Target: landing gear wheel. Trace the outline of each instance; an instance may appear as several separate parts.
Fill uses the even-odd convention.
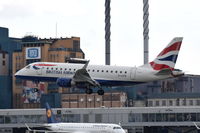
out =
[[[98,95],[104,95],[104,90],[102,89],[100,89],[97,91]]]
[[[86,89],[85,93],[86,91],[86,94],[92,94],[93,92],[93,90],[91,89]]]

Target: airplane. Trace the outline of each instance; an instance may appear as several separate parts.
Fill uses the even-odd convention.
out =
[[[39,125],[39,126],[48,129],[46,130],[37,130],[31,129],[26,123],[25,125],[29,131],[42,132],[46,132],[51,133],[49,132],[66,133],[126,133],[124,129],[119,125],[118,124],[100,123],[60,123],[56,120],[55,116],[48,103],[46,103],[46,115],[48,124]]]
[[[119,86],[132,86],[132,85],[144,83],[152,81],[165,79],[184,75],[184,72],[178,69],[174,69],[183,39],[182,37],[175,37],[158,55],[154,60],[148,63],[138,67],[117,66],[103,65],[89,65],[89,60],[85,64],[69,63],[42,62],[31,63],[15,73],[15,77],[18,78],[35,81],[55,81],[59,87],[69,87],[84,88],[86,93],[89,94],[93,93],[92,88],[99,88],[97,92],[100,95],[104,95],[104,90],[101,88],[104,86],[108,87]]]

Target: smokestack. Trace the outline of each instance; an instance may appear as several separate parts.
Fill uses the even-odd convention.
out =
[[[106,0],[105,3],[105,63],[106,65],[110,65],[110,34],[111,36],[110,28],[111,24],[110,23],[110,4],[111,0]]]
[[[143,0],[143,32],[144,46],[144,64],[146,64],[150,61],[148,61],[149,55],[148,44],[149,46],[149,21],[148,16],[149,18],[149,13],[148,11],[149,7],[148,0]]]

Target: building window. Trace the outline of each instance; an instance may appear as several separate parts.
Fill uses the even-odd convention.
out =
[[[186,99],[183,99],[183,105],[186,106]]]
[[[179,97],[176,101],[176,105],[179,106],[180,104],[180,102]]]
[[[162,106],[166,106],[166,100],[162,100]]]
[[[196,100],[196,105],[200,105],[200,100]]]
[[[3,58],[5,58],[5,53],[3,51]]]
[[[2,65],[5,66],[5,60],[3,60]]]
[[[189,100],[189,105],[192,106],[193,104],[193,100]]]
[[[78,40],[73,40],[73,48],[75,51],[79,51],[80,47],[80,41]]]
[[[173,106],[173,101],[171,100],[169,100],[169,106]]]
[[[76,53],[70,53],[70,57],[72,58],[76,58]]]
[[[159,106],[159,101],[156,101],[156,106]]]
[[[148,101],[148,106],[153,106],[153,101]]]

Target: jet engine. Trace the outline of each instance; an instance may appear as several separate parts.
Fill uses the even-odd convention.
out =
[[[72,86],[71,81],[73,80],[66,78],[58,78],[56,82],[57,85],[61,87],[71,87]]]

